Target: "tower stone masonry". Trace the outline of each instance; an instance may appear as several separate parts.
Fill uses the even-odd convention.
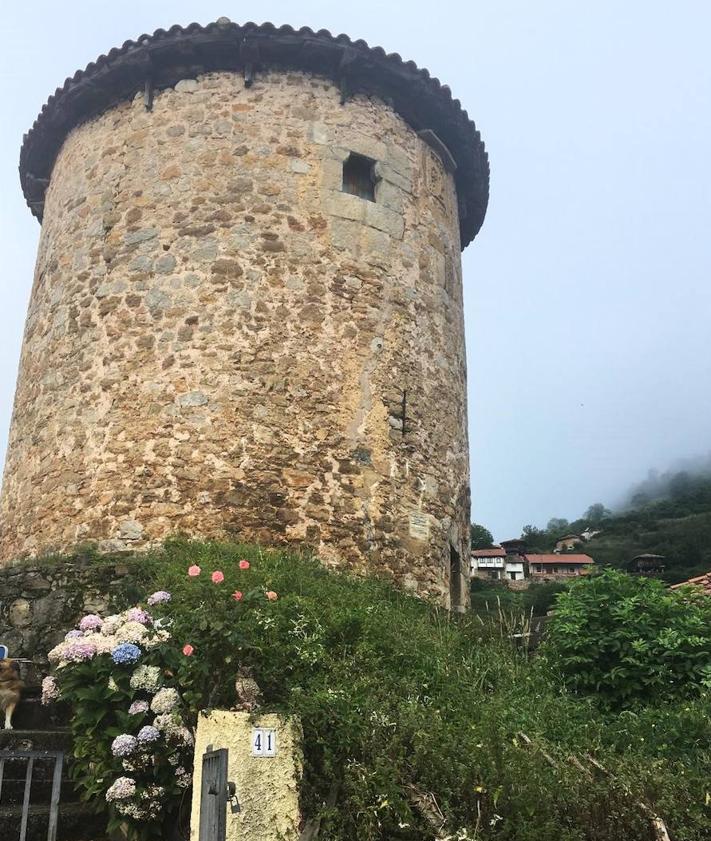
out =
[[[124,44],[71,78],[51,97],[23,142],[20,171],[25,196],[42,229],[23,345],[0,506],[0,563],[94,542],[104,549],[146,548],[173,534],[312,546],[327,565],[386,574],[405,588],[457,608],[467,603],[469,491],[465,355],[460,250],[478,233],[488,200],[488,161],[477,130],[447,88],[411,63],[340,35],[220,20],[212,25],[177,27]]]

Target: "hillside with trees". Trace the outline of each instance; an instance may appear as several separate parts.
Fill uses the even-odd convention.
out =
[[[665,570],[659,576],[671,584],[711,571],[711,475],[705,467],[700,473],[684,470],[662,474],[651,473],[649,478],[629,491],[623,506],[614,512],[599,503],[590,506],[581,519],[570,522],[561,518],[552,518],[544,530],[528,525],[523,528],[522,535],[530,551],[548,552],[553,550],[556,540],[567,534],[580,534],[587,530],[599,532],[577,550],[591,555],[597,563],[630,570],[632,558],[641,554],[664,555]]]

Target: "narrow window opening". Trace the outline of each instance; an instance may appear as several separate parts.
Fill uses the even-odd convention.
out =
[[[450,573],[449,577],[450,597],[450,610],[457,610],[463,605],[462,590],[461,559],[459,554],[450,542]]]
[[[375,190],[378,179],[375,173],[375,161],[365,156],[354,153],[350,153],[343,165],[343,176],[342,191],[375,203]]]

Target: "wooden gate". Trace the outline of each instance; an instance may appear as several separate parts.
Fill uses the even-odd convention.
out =
[[[226,813],[228,797],[228,749],[212,750],[208,749],[203,756],[202,765],[199,835],[199,841],[226,841]]]

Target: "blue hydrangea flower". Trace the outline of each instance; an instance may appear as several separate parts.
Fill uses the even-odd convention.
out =
[[[160,736],[160,732],[154,727],[150,725],[143,726],[137,735],[138,742],[147,743],[156,741]]]
[[[124,643],[119,645],[112,650],[111,656],[115,664],[126,664],[135,663],[139,658],[141,654],[141,649],[136,645],[129,643]]]

